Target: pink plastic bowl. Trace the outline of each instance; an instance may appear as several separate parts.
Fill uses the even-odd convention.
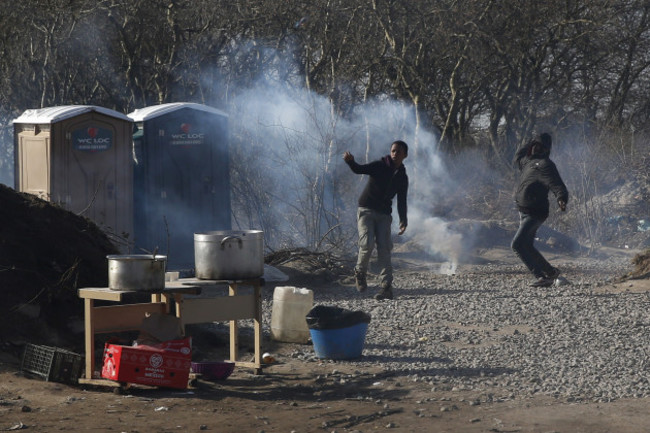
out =
[[[226,380],[232,373],[234,371],[235,363],[230,361],[222,361],[218,362],[191,362],[191,369],[193,373],[201,374],[205,379],[212,380]]]

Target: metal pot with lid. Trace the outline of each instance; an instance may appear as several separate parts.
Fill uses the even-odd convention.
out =
[[[263,231],[259,230],[228,230],[224,231],[213,231],[194,234],[195,262],[195,271],[197,279],[224,280],[233,280],[257,278],[262,276],[264,272],[264,261],[263,252],[264,248]]]
[[[165,275],[167,255],[108,255],[108,271],[109,289],[113,290],[128,291],[162,291],[165,287]]]

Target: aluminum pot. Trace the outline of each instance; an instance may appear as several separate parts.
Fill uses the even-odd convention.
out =
[[[165,275],[167,256],[161,255],[108,255],[108,271],[109,289],[113,290],[128,291],[159,291],[164,289],[165,285]]]
[[[257,278],[262,276],[264,271],[264,261],[263,252],[264,248],[263,231],[259,230],[249,230],[231,231],[213,231],[194,234],[195,264],[195,274],[198,279],[223,280],[233,280]]]

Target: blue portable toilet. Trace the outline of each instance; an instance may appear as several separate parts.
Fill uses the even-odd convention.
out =
[[[134,236],[135,252],[164,254],[168,256],[167,266],[168,270],[185,270],[194,268],[194,233],[210,231],[231,229],[231,210],[229,168],[228,115],[217,109],[197,103],[168,103],[135,110],[128,115],[135,123],[135,131],[133,135],[134,153]]]

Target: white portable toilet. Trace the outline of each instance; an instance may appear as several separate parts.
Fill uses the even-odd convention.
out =
[[[70,211],[88,217],[107,233],[127,238],[133,234],[133,196],[132,141],[133,121],[126,115],[103,107],[80,105],[71,105],[27,110],[14,120],[15,190],[30,193],[57,204]]]

